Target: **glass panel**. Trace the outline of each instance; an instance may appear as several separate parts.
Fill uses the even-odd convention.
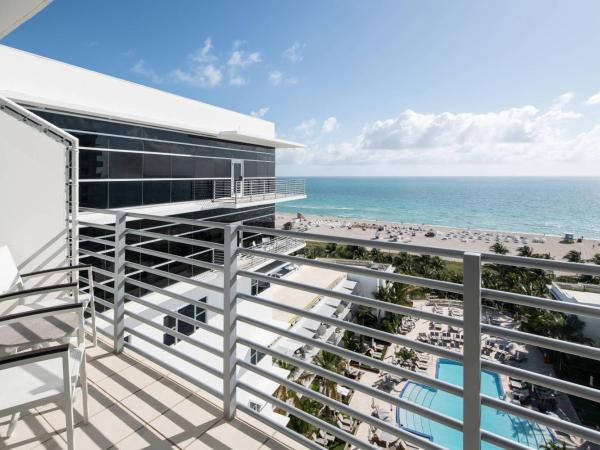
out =
[[[79,175],[80,179],[89,179],[108,178],[109,172],[108,162],[109,162],[108,152],[87,150],[80,150],[79,163]]]
[[[131,206],[138,206],[142,205],[142,182],[109,182],[109,204],[111,208]]]
[[[161,155],[145,154],[143,160],[143,176],[146,178],[171,178],[171,157],[166,155]]]
[[[110,170],[109,174],[110,178],[142,178],[143,155],[140,153],[110,152]]]
[[[100,208],[108,208],[108,193],[109,183],[105,182],[92,182],[90,183],[80,183],[79,188],[79,202],[81,207]]]
[[[171,202],[178,202],[191,201],[193,198],[192,181],[172,181]]]
[[[171,199],[170,190],[171,185],[170,181],[150,181],[143,183],[143,204],[145,205],[165,203],[169,203]]]

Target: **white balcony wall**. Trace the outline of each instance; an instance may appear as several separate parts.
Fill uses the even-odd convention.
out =
[[[5,111],[0,111],[0,205],[2,218],[0,222],[0,246],[8,246],[17,264],[22,271],[26,272],[65,264],[68,256],[67,231],[66,147],[37,128],[11,115]]]

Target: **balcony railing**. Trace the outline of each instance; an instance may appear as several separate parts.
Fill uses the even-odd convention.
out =
[[[503,448],[524,450],[530,447],[482,427],[481,413],[482,405],[600,445],[600,431],[481,393],[481,373],[485,370],[595,402],[600,404],[600,390],[481,357],[482,337],[486,335],[600,361],[600,348],[541,336],[482,322],[482,304],[484,300],[600,318],[600,308],[587,305],[559,302],[546,298],[482,288],[482,267],[491,264],[599,276],[600,266],[486,253],[477,253],[415,245],[301,233],[236,224],[227,224],[104,211],[114,215],[114,225],[96,225],[96,236],[81,235],[81,256],[108,264],[95,270],[96,286],[110,294],[111,300],[96,300],[108,309],[102,316],[111,326],[103,330],[113,338],[115,352],[131,347],[153,361],[223,400],[225,418],[231,419],[241,410],[309,448],[323,448],[314,442],[282,425],[267,414],[258,411],[238,399],[242,392],[261,399],[273,408],[294,416],[354,447],[372,449],[378,447],[343,427],[337,426],[276,397],[240,376],[240,369],[255,374],[256,379],[266,379],[419,448],[426,449],[444,449],[444,442],[434,442],[388,421],[382,420],[240,358],[236,348],[250,348],[359,392],[372,399],[416,414],[463,433],[462,449],[475,450],[484,442]],[[369,268],[283,254],[268,246],[244,248],[238,244],[242,233],[266,234],[292,240],[301,239],[460,259],[464,270],[463,283],[456,283],[375,270]],[[274,299],[238,292],[238,284],[245,279],[253,279],[347,302],[352,304],[449,325],[463,330],[464,350],[441,347],[285,304]],[[246,256],[329,270],[451,293],[462,298],[463,317],[446,315],[282,278],[276,278],[248,270],[240,263]],[[239,311],[242,302],[282,311],[375,339],[464,364],[463,387],[312,337],[276,325],[267,317],[255,317]],[[407,379],[462,398],[463,419],[458,419],[327,369],[310,361],[283,352],[238,331],[239,323],[272,333],[374,368],[392,376]],[[202,308],[223,318],[221,327],[215,327],[197,319],[175,314],[177,318],[218,337],[216,344],[195,338],[168,327],[126,307],[126,302],[140,305],[159,314],[175,315],[142,295],[129,293],[131,287]],[[140,273],[168,279],[175,286],[185,284],[222,295],[223,307],[202,303],[178,290],[141,280]],[[196,358],[190,353],[173,348],[141,331],[139,323],[155,329],[220,359],[218,366]],[[190,257],[183,257],[174,252],[145,249],[140,243],[156,240],[189,245],[198,250]],[[200,275],[175,273],[165,268],[174,261],[208,271]],[[139,218],[173,226],[155,231],[137,229],[134,224]],[[128,261],[129,254],[163,259],[165,263],[150,265]],[[187,367],[198,369],[220,381],[217,389],[204,378],[195,377]],[[222,238],[217,242],[196,238],[208,230],[219,230]],[[203,260],[201,255],[222,251],[223,259],[219,262]],[[205,273],[220,274],[219,283],[215,285]],[[105,250],[90,251],[84,248],[92,242]],[[150,347],[169,357],[158,357]],[[173,232],[187,229],[188,235]]]
[[[227,179],[218,179],[213,181],[213,201],[240,203],[267,200],[274,200],[286,198],[305,196],[305,180],[301,179],[256,178],[246,178],[234,181]]]

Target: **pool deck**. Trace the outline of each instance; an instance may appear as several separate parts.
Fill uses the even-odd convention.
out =
[[[537,373],[554,375],[552,365],[544,362],[542,353],[534,346],[516,344],[515,350],[520,351],[523,355],[528,356],[526,360],[518,363],[513,361],[505,362],[507,364]],[[360,392],[356,391],[351,401],[350,406],[365,414],[372,414],[373,406],[377,406],[383,409],[391,408],[390,404],[372,398]],[[568,396],[564,394],[558,394],[558,413],[564,419],[580,425],[578,416]],[[415,328],[403,336],[417,341],[418,334],[429,331],[429,321],[415,318]],[[377,388],[379,379],[384,375],[366,371],[360,382]],[[431,359],[424,374],[435,379],[438,357],[431,355]],[[369,425],[362,423],[358,426],[356,433],[357,437],[368,440],[371,434]],[[387,349],[384,361],[392,363],[396,351],[403,346],[393,344]],[[511,392],[508,376],[499,374],[503,389],[508,398]],[[427,306],[427,301],[415,301],[414,308],[432,311],[432,306]],[[512,327],[516,324],[507,316],[500,316],[503,322],[501,326]],[[398,395],[408,381],[402,381],[389,393]],[[578,446],[583,443],[573,441],[574,446]],[[396,416],[394,411],[392,415],[394,422]],[[457,352],[463,350],[452,348]],[[412,445],[407,448],[417,448]]]

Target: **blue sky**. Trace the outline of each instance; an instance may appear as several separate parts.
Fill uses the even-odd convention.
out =
[[[309,149],[280,151],[279,174],[291,175],[598,175],[600,164],[600,94],[600,32],[600,2],[506,1],[501,2],[459,1],[251,1],[89,2],[56,0],[49,7],[7,37],[1,43],[246,113],[255,112],[276,123],[279,136],[307,143]]]

